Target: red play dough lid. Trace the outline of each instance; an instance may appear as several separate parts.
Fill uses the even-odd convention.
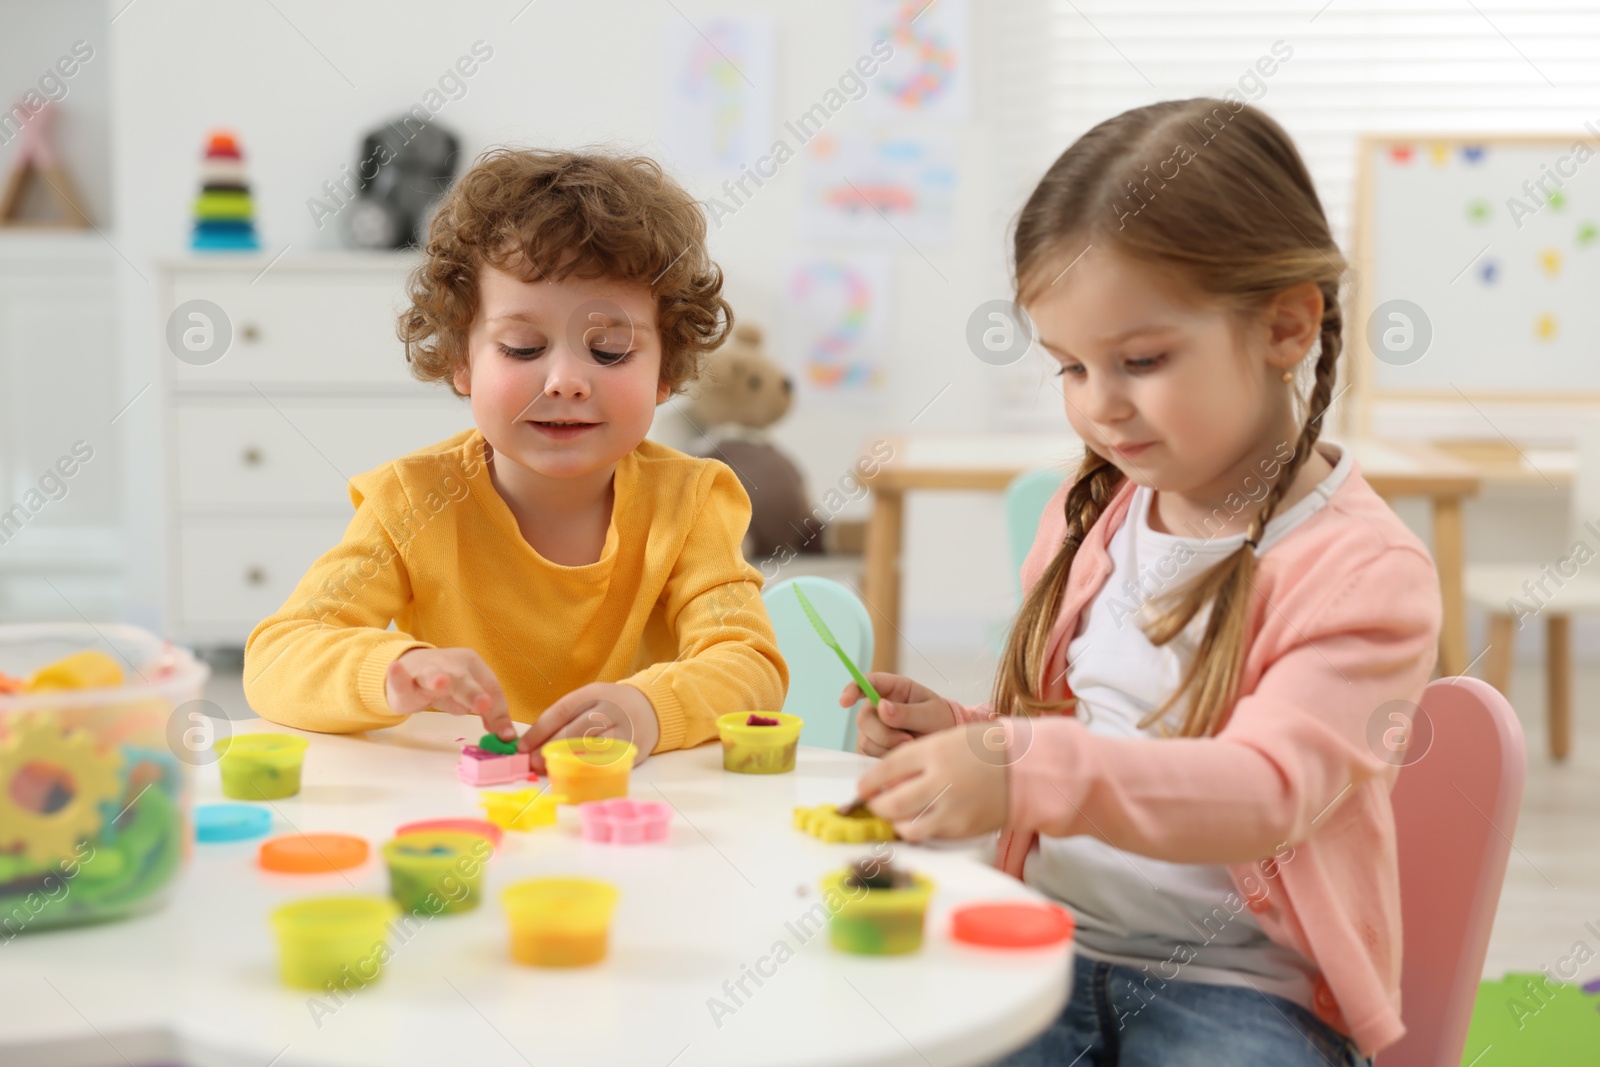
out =
[[[951,935],[955,940],[988,947],[1033,947],[1051,945],[1069,939],[1073,933],[1075,924],[1071,914],[1060,906],[1023,902],[971,904],[955,909],[952,913]]]
[[[498,847],[502,840],[503,832],[501,828],[488,821],[468,818],[439,818],[413,822],[402,825],[395,830],[396,837],[416,833],[439,832],[460,832],[474,834],[489,840],[493,846]]]
[[[257,862],[266,870],[289,873],[318,873],[342,870],[360,865],[368,857],[369,847],[363,838],[337,833],[312,833],[287,835],[269,839],[261,844]]]

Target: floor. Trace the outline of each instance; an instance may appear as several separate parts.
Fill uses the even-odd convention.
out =
[[[1526,731],[1529,765],[1525,797],[1484,969],[1484,977],[1494,979],[1510,972],[1536,972],[1572,957],[1580,942],[1586,947],[1577,958],[1592,960],[1571,977],[1580,982],[1600,976],[1600,938],[1584,924],[1600,929],[1600,715],[1583,705],[1582,694],[1600,692],[1600,664],[1579,664],[1573,682],[1576,701],[1572,755],[1561,766],[1551,762],[1546,745],[1544,690],[1541,666],[1530,662],[1515,669],[1510,698]],[[905,671],[934,688],[966,703],[984,700],[996,656],[991,650],[905,647],[901,659]],[[243,696],[237,664],[218,663],[206,695],[232,719],[252,717]]]

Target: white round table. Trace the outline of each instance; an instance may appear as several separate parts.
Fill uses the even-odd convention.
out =
[[[339,873],[297,876],[265,873],[254,864],[259,841],[197,845],[171,900],[158,912],[119,923],[22,935],[0,947],[0,1062],[10,1067],[120,1067],[172,1062],[188,1067],[536,1067],[571,1064],[690,1065],[951,1065],[984,1063],[1025,1042],[1058,1014],[1070,990],[1071,947],[986,951],[948,938],[948,911],[967,900],[1038,899],[1038,894],[982,862],[974,849],[894,845],[893,862],[930,876],[936,883],[923,950],[904,957],[860,957],[834,950],[821,924],[819,876],[868,852],[868,846],[827,845],[791,828],[792,807],[847,801],[866,756],[802,747],[794,774],[754,777],[723,772],[717,744],[653,757],[633,771],[631,796],[669,801],[676,810],[666,843],[622,847],[582,841],[575,809],[563,808],[556,827],[507,834],[487,869],[484,904],[472,914],[429,917],[403,943],[391,938],[392,958],[377,983],[338,1000],[281,986],[267,912],[281,902],[314,894],[387,892],[387,874],[376,848],[406,820],[480,815],[476,790],[456,781],[453,763],[474,721],[429,713],[394,729],[356,736],[311,735],[301,794],[272,803],[275,833],[339,830],[367,837],[375,853],[363,866]],[[576,872],[609,880],[621,889],[607,959],[588,968],[551,970],[513,964],[498,890],[516,879]],[[196,803],[221,801],[217,767],[197,771]],[[233,725],[237,733],[283,729],[254,719]]]

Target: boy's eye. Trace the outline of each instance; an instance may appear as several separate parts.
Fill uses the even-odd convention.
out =
[[[611,366],[624,362],[632,353],[626,350],[616,351],[595,348],[591,348],[590,353],[597,362],[605,366]]]
[[[543,351],[543,347],[539,346],[524,348],[511,347],[502,343],[499,347],[503,354],[511,358],[522,360],[528,360],[534,358]]]

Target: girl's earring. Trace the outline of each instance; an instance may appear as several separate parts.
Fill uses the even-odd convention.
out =
[[[1289,383],[1293,381],[1293,375],[1291,371],[1286,370],[1282,373],[1281,380],[1285,383]]]

